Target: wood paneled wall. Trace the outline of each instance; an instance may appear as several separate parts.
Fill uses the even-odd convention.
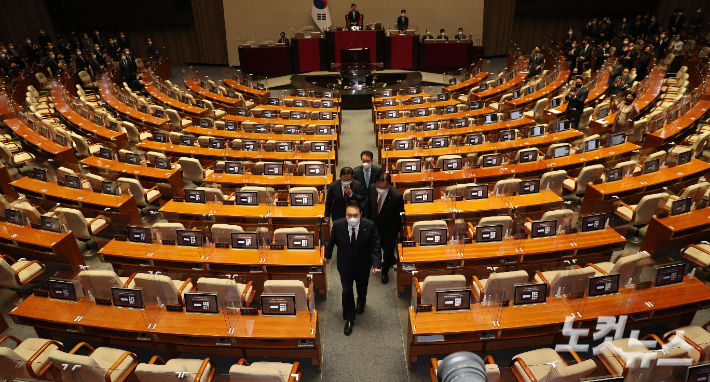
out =
[[[511,41],[513,37],[514,19],[516,0],[485,0],[484,7],[483,30],[483,44],[485,47],[485,56],[496,56],[507,55],[512,46]]]
[[[99,30],[105,38],[117,36],[122,30],[129,39],[137,56],[146,56],[145,42],[147,38],[151,38],[156,46],[171,58],[172,62],[176,64],[194,63],[203,64],[228,64],[224,16],[222,1],[210,0],[191,0],[193,17],[193,23],[188,25],[169,25],[155,26],[147,25],[139,27],[122,28],[101,28],[101,20],[97,20],[95,28]],[[70,30],[63,29],[61,25],[52,25],[52,21],[43,0],[1,0],[0,5],[0,42],[12,41],[18,43],[24,40],[24,36],[29,35],[33,41],[37,41],[37,28],[44,27],[56,43],[60,36],[69,36]],[[88,30],[76,30],[77,34],[92,33]],[[106,17],[111,17],[108,11]]]
[[[703,7],[704,19],[707,23],[710,19],[710,0],[660,0],[660,2],[656,13],[657,19],[661,21],[661,26],[665,28],[668,24],[670,16],[676,8],[680,8],[684,10],[684,15],[686,19],[697,10],[697,7],[701,6]]]

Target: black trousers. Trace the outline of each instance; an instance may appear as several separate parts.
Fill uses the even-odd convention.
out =
[[[385,275],[393,265],[397,263],[398,255],[397,251],[396,238],[396,234],[391,237],[380,236],[380,240],[381,248],[383,252],[382,261],[382,271]]]
[[[571,122],[572,126],[572,128],[576,129],[580,121],[583,110],[581,109],[571,109],[567,110],[566,115],[567,119]]]
[[[353,285],[355,281],[357,292],[357,303],[360,305],[365,306],[369,279],[370,275],[370,268],[362,270],[350,271],[347,273],[340,273],[342,292],[342,300],[343,318],[344,320],[353,321],[356,317],[356,309]]]

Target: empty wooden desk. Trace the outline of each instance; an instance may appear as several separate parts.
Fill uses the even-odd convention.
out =
[[[132,108],[122,103],[113,93],[108,75],[104,75],[101,79],[99,86],[99,89],[101,97],[109,107],[130,121],[151,130],[159,130],[172,131],[172,126],[168,118],[159,118]]]
[[[526,71],[519,73],[512,79],[505,82],[501,85],[471,94],[469,101],[481,100],[498,99],[504,94],[514,89],[522,84],[526,78],[528,73]]]
[[[561,70],[558,76],[553,81],[553,82],[538,90],[532,93],[519,98],[506,101],[503,105],[505,110],[521,109],[531,105],[541,99],[552,95],[562,87],[569,80],[570,74],[570,70]]]
[[[494,113],[494,111],[484,106],[483,108],[474,110],[463,111],[447,114],[435,114],[426,116],[416,117],[383,118],[376,119],[374,125],[374,132],[378,134],[383,134],[382,131],[390,125],[393,124],[422,124],[425,122],[437,121],[435,122],[450,121],[459,118],[470,118],[483,116],[485,114]],[[387,135],[392,133],[383,133]]]
[[[193,125],[182,130],[182,134],[191,134],[197,136],[210,136],[219,138],[251,140],[266,141],[270,140],[281,141],[334,141],[336,149],[339,144],[338,138],[338,134],[310,134],[306,133],[296,134],[274,133],[275,132],[265,133],[257,133],[240,130],[236,131],[223,130],[212,128],[205,128]],[[290,125],[288,122],[283,125]]]
[[[691,129],[707,112],[710,107],[710,101],[706,100],[700,100],[684,114],[680,115],[675,121],[664,125],[661,129],[645,134],[643,149],[652,148],[675,142],[677,143],[682,141],[682,137],[691,133]]]
[[[466,93],[472,88],[478,86],[482,81],[486,79],[489,73],[480,71],[477,75],[473,76],[467,80],[459,82],[454,85],[446,86],[442,88],[442,91],[446,93],[452,93],[454,96],[461,93]]]
[[[209,90],[200,87],[196,80],[192,80],[190,81],[185,81],[184,83],[187,88],[194,94],[200,97],[200,98],[204,98],[217,103],[225,108],[229,111],[234,111],[238,107],[244,106],[239,98],[230,98],[221,94],[215,93]]]
[[[85,265],[84,259],[72,233],[58,233],[50,232],[28,226],[19,226],[4,222],[0,222],[0,252],[7,254],[16,259],[25,258],[42,262],[59,263],[70,264],[74,266]]]
[[[324,176],[296,176],[292,174],[286,174],[281,176],[255,175],[249,173],[239,174],[214,173],[214,172],[205,177],[204,183],[219,183],[223,191],[226,190],[232,191],[246,185],[274,187],[277,191],[291,187],[315,187],[322,191],[326,189],[333,182],[334,176],[331,174]]]
[[[148,183],[153,185],[159,183],[166,183],[170,184],[179,197],[183,195],[182,169],[177,169],[165,170],[143,165],[134,165],[116,160],[109,160],[94,156],[90,156],[78,162],[86,167],[98,170],[102,173],[108,173],[114,175],[114,177],[121,177],[134,178]]]
[[[431,203],[417,203],[413,204],[409,203],[405,204],[405,216],[407,223],[416,221],[419,216],[438,216],[447,215],[455,213],[457,217],[470,215],[489,216],[496,213],[497,211],[518,208],[521,212],[527,210],[539,210],[548,208],[551,210],[557,209],[562,205],[563,201],[556,193],[550,190],[542,190],[536,194],[509,196],[490,196],[486,199],[472,200],[463,200],[459,201],[436,199]]]
[[[164,94],[156,87],[151,83],[149,83],[145,85],[146,91],[160,104],[167,108],[173,109],[180,113],[194,118],[207,117],[209,114],[209,109],[201,108],[187,104],[173,98],[168,95]]]
[[[42,182],[28,177],[24,177],[11,183],[15,190],[24,194],[29,198],[42,199],[62,204],[64,206],[81,210],[88,217],[94,217],[98,215],[104,215],[111,219],[111,223],[124,226],[128,224],[141,225],[141,220],[139,211],[134,196],[124,194],[117,196],[97,193],[87,189],[76,189],[60,186],[55,182]]]
[[[233,79],[225,78],[223,81],[225,85],[243,94],[247,98],[254,99],[257,104],[265,104],[270,94],[269,90],[261,90],[246,86],[239,83]]]
[[[75,154],[73,148],[60,145],[52,140],[41,135],[38,131],[34,130],[16,118],[4,120],[5,123],[20,140],[24,142],[38,153],[51,159],[55,159],[60,162],[73,163],[77,163],[77,159]]]
[[[702,240],[708,240],[710,237],[710,208],[706,208],[695,210],[681,215],[659,218],[658,216],[652,217],[643,240],[640,250],[648,252],[652,254],[660,250],[675,248],[682,248],[687,245],[696,243]]]

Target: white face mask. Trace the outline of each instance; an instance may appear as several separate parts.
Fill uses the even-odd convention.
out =
[[[568,34],[571,35],[574,33],[571,31],[569,31]]]
[[[385,195],[388,191],[388,189],[384,189],[376,188],[376,190],[379,196],[380,195]]]
[[[360,218],[347,218],[347,220],[348,224],[352,227],[354,227],[358,225],[360,221]]]
[[[347,187],[351,187],[350,186],[352,182],[353,181],[341,181],[343,186]]]
[[[405,16],[405,13],[402,13],[401,16]]]
[[[371,163],[367,162],[363,162],[362,165],[363,169],[365,170],[369,170],[371,167]]]
[[[429,31],[425,32],[428,34],[426,35],[431,35],[431,32]]]

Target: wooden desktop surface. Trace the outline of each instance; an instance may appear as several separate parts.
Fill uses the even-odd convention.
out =
[[[298,120],[274,118],[258,118],[250,116],[240,116],[231,114],[223,117],[222,121],[234,121],[239,123],[250,122],[255,124],[280,125],[287,125],[310,126],[325,125],[333,127],[337,127],[339,124],[339,120],[314,120],[310,119]]]
[[[154,130],[158,129],[162,130],[173,131],[168,118],[158,118],[140,111],[132,108],[120,102],[118,98],[111,92],[108,75],[104,75],[100,80],[99,89],[101,97],[109,106],[112,109],[122,115],[126,116],[129,120],[137,122],[143,126]]]
[[[377,106],[373,105],[373,111],[378,114],[384,113],[384,112],[392,110],[404,111],[408,111],[420,108],[442,108],[446,106],[452,105],[456,105],[461,104],[458,100],[450,99],[446,101],[438,101],[419,104],[401,104],[393,106]]]
[[[264,104],[271,93],[267,90],[260,90],[237,83],[234,79],[224,79],[223,82],[228,86],[238,91],[247,95],[251,98],[255,98],[262,101]]]
[[[710,208],[707,207],[702,209],[697,209],[684,214],[660,218],[657,216],[652,217],[643,240],[640,250],[647,251],[652,254],[659,250],[675,248],[681,248],[689,244],[694,244],[702,240],[708,240],[710,237]]]
[[[206,148],[198,146],[185,146],[169,143],[163,143],[152,141],[142,141],[135,146],[147,151],[159,151],[178,158],[183,157],[203,158],[216,161],[220,160],[243,159],[261,161],[285,161],[292,160],[301,161],[310,160],[327,162],[329,160],[333,163],[336,159],[336,154],[334,150],[327,152],[278,152],[252,151],[225,149],[218,149]]]
[[[96,124],[92,121],[86,119],[77,112],[72,109],[69,104],[66,103],[62,94],[63,88],[62,84],[57,81],[52,81],[51,95],[55,108],[67,122],[85,134],[82,135],[96,138],[104,142],[114,144],[120,148],[129,148],[127,136],[125,132],[117,132],[110,129],[105,126],[101,126]]]
[[[419,97],[417,96],[427,97],[431,95],[427,93],[419,92],[421,93],[412,94],[408,94],[394,95],[390,97],[373,97],[373,104],[380,105],[382,104],[383,99],[386,99],[393,98],[396,100],[401,101],[406,99],[410,99],[413,97]]]
[[[4,120],[5,123],[19,139],[31,146],[42,154],[52,158],[56,158],[59,162],[73,163],[77,163],[77,159],[75,154],[73,148],[60,145],[52,140],[43,136],[37,131],[33,130],[28,126],[16,118]]]
[[[94,192],[88,189],[75,189],[59,185],[54,181],[42,182],[28,177],[24,177],[10,183],[15,189],[29,197],[39,197],[45,199],[59,202],[70,208],[78,207],[81,209],[91,211],[97,215],[108,215],[115,223],[114,219],[127,218],[130,222],[130,224],[141,225],[141,220],[134,196],[126,194],[116,196],[99,193]]]
[[[472,77],[467,80],[456,83],[458,84],[443,87],[442,90],[443,92],[452,93],[459,93],[468,90],[468,88],[475,87],[490,74],[487,72],[483,72],[479,71],[477,75]]]
[[[660,146],[673,141],[679,142],[678,138],[686,133],[688,129],[704,116],[710,108],[710,101],[701,99],[684,114],[678,116],[677,120],[665,125],[659,130],[645,134],[643,148],[651,148]]]
[[[269,140],[284,141],[335,141],[337,148],[338,137],[338,133],[323,135],[309,134],[301,133],[303,134],[267,133],[259,133],[247,132],[242,130],[234,131],[220,130],[213,128],[205,128],[193,125],[182,130],[182,134],[192,134],[196,136],[208,136],[231,139],[247,139],[265,141]],[[285,123],[285,125],[290,125],[290,123]]]
[[[181,196],[183,192],[182,169],[177,169],[165,170],[152,167],[148,167],[144,165],[134,165],[116,160],[109,160],[95,156],[90,156],[78,162],[85,166],[100,170],[102,172],[109,172],[117,175],[121,177],[135,178],[140,180],[144,180],[153,183],[169,183],[177,193]]]
[[[55,233],[33,228],[29,226],[20,226],[5,222],[0,222],[0,244],[1,252],[10,255],[16,260],[23,257],[33,260],[38,260],[42,262],[63,263],[68,263],[74,266],[85,265],[84,259],[72,233]]]
[[[209,100],[214,101],[232,108],[243,106],[239,98],[230,98],[226,96],[222,95],[200,87],[197,80],[192,80],[188,81],[184,81],[185,87],[189,89],[192,92],[200,96]]]
[[[500,96],[515,88],[523,83],[529,72],[525,71],[526,72],[519,72],[512,80],[506,81],[500,86],[490,88],[484,91],[475,93],[471,93],[469,101],[476,100],[484,100]]]
[[[475,213],[480,213],[484,214],[506,209],[515,208],[524,209],[530,207],[536,207],[553,204],[561,204],[563,201],[556,193],[550,190],[542,190],[536,194],[512,196],[490,196],[486,199],[474,200],[465,200],[459,201],[435,199],[432,203],[419,203],[413,204],[409,203],[405,204],[405,214],[407,218],[419,216],[450,214],[454,212],[458,214]]]
[[[416,117],[383,118],[376,120],[374,124],[374,131],[379,134],[381,134],[382,127],[387,125],[401,123],[405,124],[420,123],[435,121],[447,121],[459,118],[469,118],[481,116],[485,114],[494,113],[494,111],[486,107],[480,109],[464,111],[459,111],[455,113],[445,114],[434,114],[426,116]],[[384,133],[387,134],[397,134],[395,133]]]
[[[516,99],[512,99],[505,102],[505,108],[508,110],[523,108],[531,104],[536,102],[540,99],[547,97],[561,88],[569,79],[571,71],[567,70],[561,70],[559,75],[551,83],[540,89],[530,94]]]
[[[327,188],[334,180],[334,175],[332,174],[325,176],[295,176],[291,174],[286,174],[281,176],[255,175],[249,173],[239,174],[214,173],[214,172],[205,177],[204,183],[218,183],[222,185],[222,189],[227,189],[240,187],[243,185],[265,185],[279,187],[277,186],[306,187]]]
[[[596,86],[592,89],[588,91],[588,95],[585,101],[585,107],[593,105],[601,95],[605,94],[608,89],[607,83],[609,75],[609,71],[605,67],[599,70],[603,70],[603,76],[596,82]],[[548,123],[552,120],[560,117],[560,115],[566,112],[567,106],[567,102],[557,107],[546,109],[543,116],[543,123]]]
[[[390,142],[395,139],[418,138],[429,138],[441,136],[445,136],[464,135],[474,133],[486,133],[510,129],[517,129],[522,127],[535,125],[535,121],[526,117],[515,120],[502,121],[490,124],[472,125],[464,127],[457,127],[445,129],[440,128],[436,130],[418,131],[411,131],[400,133],[378,133],[378,145],[381,141]]]
[[[316,219],[324,217],[325,204],[317,204],[313,206],[295,207],[287,206],[283,207],[274,205],[260,204],[258,206],[224,205],[220,203],[213,202],[209,202],[205,204],[178,202],[171,200],[159,209],[160,213],[167,213],[198,216],[206,215],[218,218],[229,218],[233,217],[243,219],[279,218],[286,219]]]
[[[184,103],[169,96],[163,93],[155,86],[151,83],[147,83],[145,86],[147,92],[160,103],[181,113],[196,117],[207,117],[209,114],[209,109],[201,108]]]

